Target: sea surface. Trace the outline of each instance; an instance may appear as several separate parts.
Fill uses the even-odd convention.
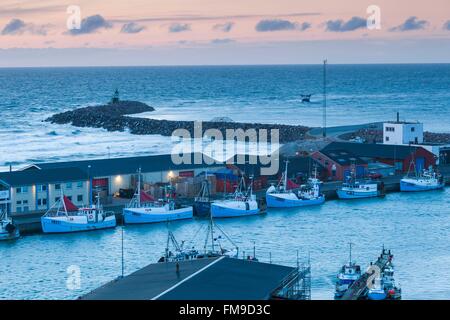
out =
[[[299,65],[293,66],[153,67],[81,68],[40,68],[0,69],[0,166],[0,170],[5,169],[11,164],[14,169],[32,162],[56,161],[166,153],[170,152],[172,145],[170,137],[132,135],[127,132],[107,132],[101,129],[79,128],[66,125],[55,125],[42,121],[52,114],[80,107],[107,103],[117,87],[120,91],[122,99],[142,101],[154,107],[156,111],[142,116],[174,120],[210,120],[215,117],[228,117],[236,121],[306,125],[313,127],[322,125],[322,103],[323,81],[322,65]],[[402,119],[424,121],[426,131],[450,132],[448,121],[450,115],[450,64],[412,65],[328,65],[328,126],[335,126],[395,119],[398,110]],[[301,103],[301,94],[313,94],[311,103]]]
[[[257,259],[269,263],[270,255],[273,263],[296,266],[297,251],[301,264],[310,258],[312,270],[312,299],[333,299],[335,277],[339,268],[348,261],[348,243],[353,242],[353,259],[365,270],[371,261],[375,261],[383,246],[394,253],[395,277],[401,286],[404,299],[450,299],[450,192],[448,188],[444,191],[411,194],[399,193],[388,194],[384,199],[345,201],[336,200],[327,202],[322,206],[288,210],[270,210],[263,216],[216,220],[218,224],[232,239],[241,251],[251,255],[255,244]],[[121,226],[116,229],[74,234],[54,235],[38,234],[24,237],[15,242],[0,244],[0,299],[73,299],[121,275]],[[125,275],[156,261],[164,252],[167,236],[167,226],[163,224],[128,226],[123,229]],[[185,240],[187,245],[202,248],[206,233],[207,221],[203,220],[173,222],[170,226],[179,242]],[[73,286],[72,275],[69,271],[80,270],[80,287]],[[223,247],[232,248],[230,243],[222,241]]]

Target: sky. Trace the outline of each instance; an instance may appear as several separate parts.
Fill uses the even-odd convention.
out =
[[[313,0],[107,0],[0,0],[0,67],[41,66],[107,66],[142,65],[310,64],[319,63],[326,57],[330,63],[450,63],[450,0]],[[367,20],[372,21],[373,7],[380,12],[375,18],[380,28],[368,28]]]

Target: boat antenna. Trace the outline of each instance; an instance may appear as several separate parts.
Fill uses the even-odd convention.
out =
[[[323,62],[323,136],[324,138],[327,136],[326,127],[327,126],[326,119],[327,98],[327,93],[326,86],[327,80],[326,82],[327,70],[327,60],[326,58]]]
[[[287,158],[285,161],[285,165],[284,180],[284,188],[286,192],[287,190],[287,182],[288,166],[289,161]]]

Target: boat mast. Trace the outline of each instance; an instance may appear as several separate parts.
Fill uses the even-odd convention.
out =
[[[289,160],[286,160],[285,162],[286,166],[285,164],[284,180],[284,190],[287,191],[287,182],[288,166]]]
[[[354,243],[350,242],[349,243],[349,263],[350,267],[352,263],[352,244]]]
[[[141,206],[141,175],[141,167],[139,167],[138,172],[138,176],[137,193],[137,207],[140,208]]]

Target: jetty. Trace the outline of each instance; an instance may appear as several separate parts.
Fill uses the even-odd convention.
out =
[[[225,256],[214,257],[174,262],[164,262],[151,264],[127,276],[118,278],[104,285],[81,297],[82,300],[310,300],[310,267],[301,268],[284,266],[245,259],[232,258]]]
[[[363,298],[367,292],[368,288],[367,287],[367,282],[372,275],[375,271],[372,269],[370,269],[365,273],[356,281],[350,286],[340,300],[358,300]],[[379,269],[382,274],[385,269],[392,259],[393,257],[390,250],[387,250],[383,248],[382,252],[376,261],[373,265]]]

